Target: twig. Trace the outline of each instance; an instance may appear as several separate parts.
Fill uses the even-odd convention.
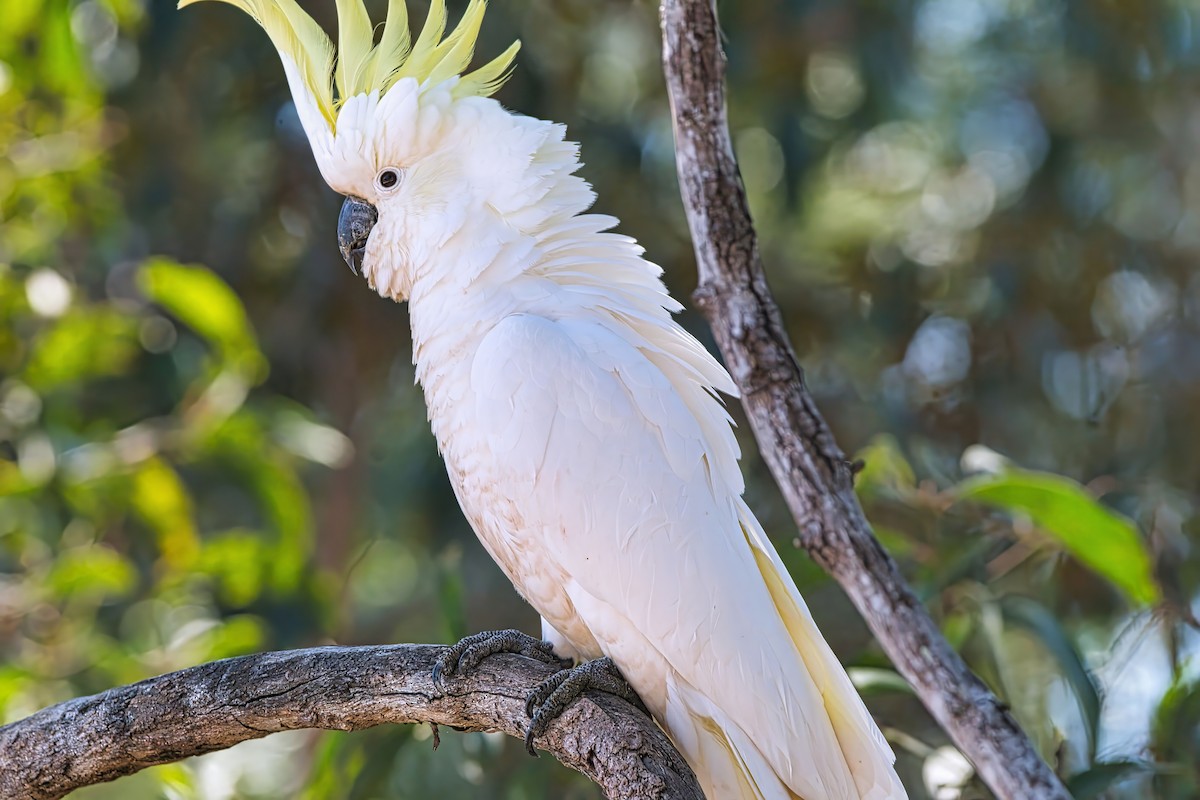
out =
[[[673,112],[679,180],[693,240],[700,278],[695,300],[707,317],[737,385],[762,454],[777,481],[797,523],[801,544],[844,588],[897,668],[999,798],[1070,799],[1067,792],[1004,707],[951,649],[886,552],[874,538],[853,490],[853,472],[806,388],[778,309],[767,285],[756,238],[729,136],[724,95],[724,56],[720,48],[718,20],[713,0],[662,0],[663,65]]]
[[[489,658],[469,676],[453,679],[442,696],[430,680],[434,660],[444,648],[425,644],[369,647],[331,647],[268,653],[212,662],[47,708],[25,719],[0,728],[0,797],[51,800],[80,787],[111,780],[156,765],[218,750],[279,731],[307,728],[357,730],[387,723],[435,723],[468,730],[499,731],[522,739],[527,723],[523,704],[528,691],[555,671],[552,667],[520,656],[502,655]],[[609,695],[589,693],[562,715],[536,743],[565,765],[590,777],[614,800],[649,798],[703,800],[692,771],[650,718],[624,701]]]

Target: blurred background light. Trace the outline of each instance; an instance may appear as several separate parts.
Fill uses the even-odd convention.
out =
[[[1109,800],[1189,800],[1200,795],[1198,636],[1189,627],[1200,577],[1200,59],[1195,2],[1067,3],[1060,0],[919,0],[890,3],[741,0],[721,5],[730,123],[769,278],[809,385],[847,457],[865,462],[855,485],[870,520],[954,647],[1007,704],[1057,770]],[[281,647],[452,639],[482,629],[539,625],[468,529],[445,475],[413,376],[406,309],[379,297],[344,269],[333,237],[340,201],[318,174],[276,55],[255,23],[219,3],[176,11],[173,3],[136,0],[30,0],[5,4],[0,26],[0,718],[13,719],[47,704],[206,660]],[[686,301],[697,279],[679,194],[655,3],[517,0],[492,4],[477,51],[481,59],[522,38],[516,70],[497,98],[511,110],[565,123],[604,212],[644,245],[675,296]],[[83,800],[404,796],[590,800],[597,792],[547,759],[529,760],[517,741],[446,732],[432,757],[428,731],[393,726],[349,735],[299,733],[153,771],[79,794]],[[902,682],[838,588],[792,544],[797,532],[734,401],[749,497],[842,661],[883,679],[864,695],[888,733],[912,798],[989,796]],[[1062,520],[1108,520],[1151,562],[1131,598],[1129,550],[1105,568],[1083,558],[1026,508],[980,504],[961,496],[980,481],[1049,480],[1071,487]],[[333,0],[301,2],[330,31],[336,23]],[[700,316],[690,309],[680,319],[712,346]],[[410,0],[412,19],[423,19],[426,0]]]

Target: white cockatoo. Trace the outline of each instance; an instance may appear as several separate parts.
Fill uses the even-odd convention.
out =
[[[418,38],[411,42],[404,0],[391,0],[379,41],[361,0],[338,0],[338,48],[294,0],[225,0],[252,15],[266,29],[282,60],[299,117],[326,183],[347,197],[338,226],[343,255],[377,293],[410,304],[413,356],[433,429],[462,509],[488,552],[543,619],[543,635],[558,655],[582,661],[610,658],[689,762],[709,798],[834,800],[904,798],[890,749],[819,630],[782,562],[743,497],[738,447],[718,392],[736,393],[729,374],[671,315],[680,309],[635,241],[610,231],[618,220],[587,212],[595,196],[581,177],[578,145],[565,140],[565,126],[511,113],[490,97],[508,74],[519,44],[472,72],[466,72],[485,9],[485,0],[470,0],[462,20],[445,38],[445,0],[434,0]]]

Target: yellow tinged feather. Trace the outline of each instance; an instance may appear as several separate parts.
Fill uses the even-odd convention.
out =
[[[486,8],[486,0],[471,0],[459,23],[451,34],[435,48],[430,60],[433,64],[427,79],[433,85],[461,73],[470,62]]]
[[[395,81],[395,74],[410,54],[411,37],[405,0],[389,0],[385,26],[380,41],[373,54],[371,85],[379,89],[382,95]]]
[[[798,607],[770,554],[757,545],[754,536],[742,525],[742,532],[753,553],[756,564],[767,586],[769,594],[806,668],[821,691],[824,705],[848,768],[854,775],[856,763],[861,768],[870,761],[859,758],[867,752],[890,753],[884,740],[867,718],[867,728],[857,720],[853,706],[861,706],[861,700],[850,686],[841,691],[836,684],[834,675],[822,656],[833,658],[811,619]]]
[[[334,64],[334,46],[324,30],[293,0],[258,0],[257,5],[265,8],[266,12],[282,16],[290,27],[294,42],[289,53],[300,68],[306,84],[332,127],[336,118],[331,76]]]
[[[362,92],[368,92],[372,89],[364,81],[364,68],[370,56],[373,45],[373,26],[362,0],[336,0],[338,23],[338,46],[335,76],[339,98],[344,99]]]
[[[375,91],[382,95],[401,78],[412,77],[422,84],[436,85],[455,76],[463,75],[453,90],[454,97],[488,96],[497,91],[507,78],[520,43],[516,42],[495,59],[472,73],[463,74],[471,59],[486,9],[486,0],[471,0],[458,25],[443,41],[447,19],[445,0],[433,0],[417,41],[412,45],[405,0],[389,0],[386,22],[379,43],[374,45],[374,29],[362,0],[336,0],[339,29],[336,63],[334,45],[318,24],[293,0],[218,0],[243,10],[264,28],[281,57],[294,63],[305,86],[333,131],[340,104],[353,95]],[[180,9],[202,0],[179,0]]]
[[[444,32],[447,19],[447,14],[444,0],[432,0],[425,22],[408,58],[395,75],[398,79],[412,76],[422,83],[432,68],[431,57]]]
[[[736,773],[740,788],[739,795],[742,799],[761,800],[764,794],[754,781],[753,776],[719,724],[709,716],[695,718],[699,726],[724,752],[729,762],[738,765]]]
[[[509,79],[515,57],[521,46],[520,40],[513,42],[506,51],[492,61],[476,70],[464,76],[454,90],[454,95],[458,97],[475,96],[487,97],[495,93]]]

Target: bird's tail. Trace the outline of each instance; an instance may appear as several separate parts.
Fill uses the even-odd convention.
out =
[[[789,742],[759,740],[751,720],[740,719],[737,707],[718,707],[716,701],[693,688],[678,674],[668,678],[666,726],[694,769],[709,800],[903,800],[907,795],[894,769],[894,754],[870,715],[846,673],[823,638],[789,574],[749,508],[739,501],[739,515],[742,528],[781,622],[787,630],[798,658],[791,664],[779,664],[778,676],[763,676],[764,680],[783,679],[776,713],[785,714],[798,704],[819,716],[823,709],[811,707],[821,702],[828,721],[809,718],[785,727],[801,732]],[[820,697],[815,703],[796,699],[807,697]]]

